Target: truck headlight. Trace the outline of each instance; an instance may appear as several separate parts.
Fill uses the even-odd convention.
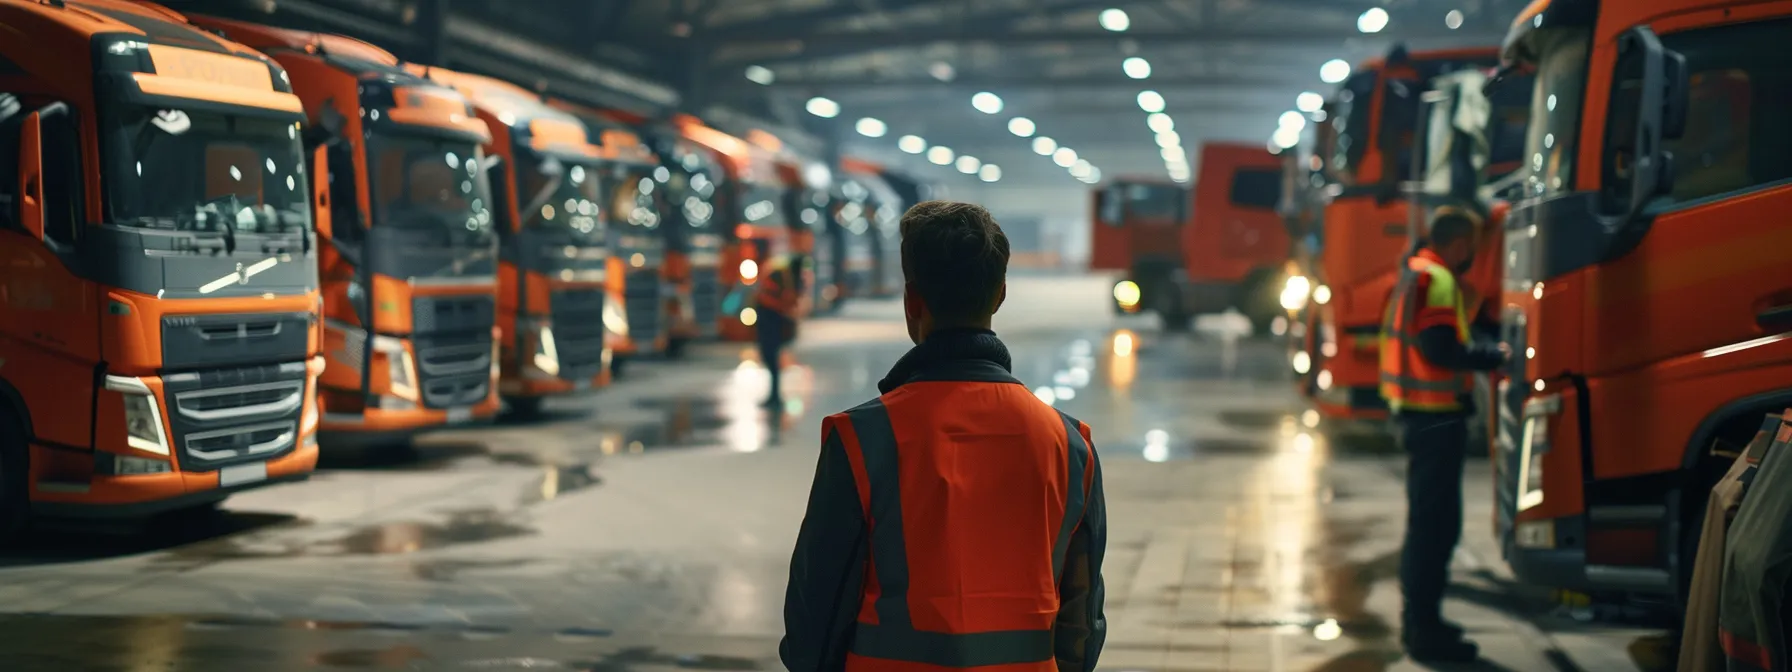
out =
[[[1312,300],[1319,305],[1324,305],[1328,304],[1333,295],[1328,285],[1320,285],[1312,291]]]
[[[743,282],[751,283],[756,280],[758,273],[758,265],[756,261],[751,259],[746,259],[741,262],[739,266],[739,273]]]
[[[389,386],[394,395],[409,399],[415,399],[417,395],[415,365],[411,353],[405,348],[402,340],[387,336],[375,335],[373,345],[376,352],[386,356]]]
[[[169,445],[156,398],[146,384],[139,378],[107,375],[105,381],[106,389],[119,392],[122,398],[127,445],[135,449],[163,455],[170,455]]]
[[[1136,306],[1141,298],[1141,290],[1135,282],[1126,279],[1116,284],[1113,291],[1113,295],[1117,303],[1124,308],[1130,308]]]
[[[1280,304],[1285,310],[1296,311],[1304,308],[1311,292],[1311,283],[1305,276],[1295,275],[1288,278],[1280,295]]]
[[[551,325],[543,324],[538,327],[536,335],[536,349],[531,361],[535,368],[550,376],[557,377],[560,372],[555,337]]]
[[[1524,409],[1524,418],[1518,465],[1520,470],[1518,475],[1516,507],[1518,511],[1524,511],[1542,504],[1544,500],[1543,478],[1544,474],[1544,457],[1550,449],[1549,430],[1551,417],[1560,412],[1560,394],[1534,398],[1526,402]]]
[[[755,326],[758,317],[756,309],[748,307],[741,310],[739,317],[741,323],[745,326]]]
[[[626,315],[620,301],[612,300],[605,300],[602,315],[604,326],[612,332],[625,337],[629,335],[629,327]]]

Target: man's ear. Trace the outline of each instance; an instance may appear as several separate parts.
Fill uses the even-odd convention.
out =
[[[1006,283],[1004,281],[999,290],[997,298],[991,312],[993,314],[999,311],[1006,298]]]

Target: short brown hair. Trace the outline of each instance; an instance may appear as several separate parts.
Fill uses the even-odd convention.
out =
[[[1429,242],[1432,246],[1441,247],[1452,243],[1459,239],[1470,238],[1476,233],[1480,223],[1478,216],[1468,211],[1453,207],[1438,208],[1429,225]]]
[[[994,313],[1003,288],[1010,251],[1009,242],[998,223],[986,209],[974,204],[945,201],[927,201],[915,205],[905,213],[900,223],[902,267],[906,281],[915,286],[920,297],[937,320],[947,323],[982,320]]]

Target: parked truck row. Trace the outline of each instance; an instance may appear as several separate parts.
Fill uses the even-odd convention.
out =
[[[1785,254],[1792,231],[1778,214],[1792,196],[1792,169],[1774,113],[1788,108],[1788,57],[1771,45],[1792,33],[1792,10],[1780,4],[1715,0],[1536,0],[1517,18],[1500,49],[1395,53],[1362,66],[1328,99],[1312,150],[1284,156],[1282,215],[1298,241],[1288,264],[1303,281],[1288,330],[1290,361],[1314,407],[1329,421],[1372,421],[1387,414],[1376,392],[1376,334],[1399,260],[1418,242],[1430,211],[1443,206],[1471,208],[1484,219],[1481,254],[1465,281],[1472,307],[1514,353],[1509,367],[1482,382],[1482,438],[1497,469],[1496,526],[1508,565],[1526,582],[1579,592],[1684,601],[1709,492],[1768,414],[1792,405],[1792,258]]]
[[[848,298],[893,295],[891,244],[905,180],[863,161],[833,167],[791,151],[762,130],[737,138],[690,116],[657,117],[559,100],[499,79],[400,60],[380,47],[352,38],[174,11],[132,0],[0,0],[0,469],[0,535],[36,516],[139,516],[216,503],[238,490],[305,478],[316,465],[320,443],[392,443],[420,431],[538,410],[546,398],[604,387],[629,358],[679,354],[693,340],[751,338],[753,289],[762,265],[792,252],[803,256],[814,310],[832,311]]]

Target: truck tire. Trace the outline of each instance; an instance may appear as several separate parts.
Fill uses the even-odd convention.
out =
[[[690,339],[686,338],[672,338],[668,340],[665,354],[668,359],[679,359],[685,356],[687,347]]]
[[[29,485],[29,445],[22,424],[10,411],[0,409],[0,544],[6,543],[24,530],[30,520]]]
[[[528,420],[537,418],[541,416],[544,401],[544,397],[504,397],[503,401],[506,409],[505,415],[511,418]]]
[[[1160,318],[1162,322],[1163,329],[1168,332],[1185,332],[1191,329],[1194,316],[1183,312],[1160,312]]]

